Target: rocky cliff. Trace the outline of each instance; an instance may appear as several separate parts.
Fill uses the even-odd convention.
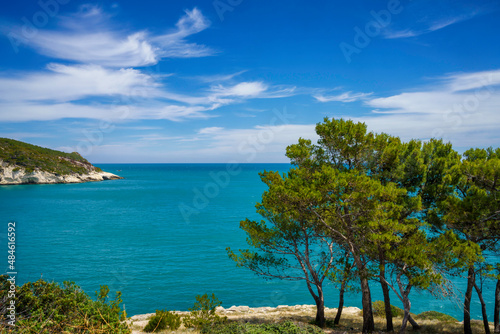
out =
[[[27,172],[25,168],[14,165],[10,165],[1,160],[0,161],[0,185],[32,184],[44,184],[67,183],[77,183],[121,179],[123,178],[114,174],[102,171],[90,171],[87,173],[78,173],[63,175],[46,171],[36,170],[29,172]]]
[[[76,152],[68,153],[49,149],[6,138],[0,138],[0,185],[33,184],[68,183],[75,183],[121,179],[122,177],[103,171],[99,168],[94,166]]]

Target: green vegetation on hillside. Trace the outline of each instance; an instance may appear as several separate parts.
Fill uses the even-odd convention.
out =
[[[25,168],[27,173],[29,173],[37,169],[43,171],[64,175],[75,173],[84,174],[92,170],[101,171],[99,168],[93,166],[77,152],[67,153],[42,147],[6,138],[0,138],[0,159],[10,164]]]

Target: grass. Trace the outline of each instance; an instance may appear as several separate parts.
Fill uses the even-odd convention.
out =
[[[77,152],[67,153],[37,146],[7,138],[0,138],[0,160],[12,165],[16,165],[16,168],[23,167],[29,173],[35,170],[44,171],[61,175],[66,175],[76,173],[81,174],[88,173],[89,170],[102,171],[98,168],[93,166]]]
[[[258,314],[247,313],[225,314],[229,317],[228,324],[243,324],[250,324],[254,325],[284,323],[290,321],[302,327],[314,323],[314,311],[309,312],[299,311],[285,310]],[[443,317],[443,313],[428,311],[415,316],[416,320],[421,327],[419,330],[413,330],[410,324],[408,324],[407,333],[432,334],[440,333],[449,334],[459,334],[463,333],[463,325],[455,320],[451,321],[449,316]],[[361,333],[362,325],[362,317],[357,314],[343,314],[339,326],[333,326],[333,320],[336,314],[336,310],[328,310],[325,314],[327,318],[327,327],[322,332],[332,334],[350,333],[348,334]],[[381,316],[375,316],[375,333],[385,333],[385,317]],[[481,320],[472,320],[472,329],[474,334],[484,333],[483,325]],[[184,334],[188,333],[195,334],[201,333],[197,330],[187,329],[182,326],[179,330],[173,331],[166,330],[161,332],[165,334],[169,333]],[[396,334],[402,321],[402,317],[398,316],[393,318],[393,322]],[[132,324],[133,333],[139,334],[144,326],[139,324]],[[491,329],[493,333],[493,327],[490,323]]]

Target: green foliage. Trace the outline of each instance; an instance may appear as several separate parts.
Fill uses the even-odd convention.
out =
[[[276,324],[251,324],[231,323],[219,324],[215,326],[203,328],[201,331],[202,334],[320,334],[325,333],[316,326],[308,325],[297,325],[290,321]]]
[[[458,322],[458,320],[451,316],[440,312],[434,311],[428,311],[418,314],[415,318],[418,320],[438,320],[444,322]]]
[[[179,315],[166,310],[156,310],[156,314],[151,318],[147,324],[144,329],[145,332],[154,332],[163,330],[168,329],[172,330],[176,330],[180,327],[181,323],[181,319]]]
[[[500,210],[500,189],[497,184],[500,177],[500,149],[495,150],[491,149],[486,150],[482,149],[471,149],[465,152],[463,161],[451,169],[447,174],[446,182],[455,190],[447,196],[440,207],[444,222],[450,227],[462,234],[469,240],[480,244],[483,250],[489,249],[493,250],[500,237]]]
[[[63,286],[40,279],[34,283],[29,282],[20,287],[16,287],[16,327],[19,332],[26,333],[39,333],[43,332],[58,333],[66,331],[73,333],[86,333],[90,332],[109,333],[130,333],[130,330],[126,324],[120,321],[120,311],[121,295],[118,291],[115,298],[108,302],[107,298],[109,290],[106,286],[101,286],[101,290],[95,302],[73,282],[64,282]],[[0,301],[5,301],[9,283],[6,275],[1,275],[0,280]],[[0,317],[1,321],[6,321],[7,309],[0,307]],[[0,323],[0,327],[8,328],[5,323]]]
[[[203,328],[212,326],[220,323],[224,323],[227,319],[226,317],[221,317],[215,313],[215,309],[223,303],[212,293],[211,297],[207,294],[201,295],[196,295],[196,301],[193,308],[189,308],[190,312],[183,320],[185,327],[190,328],[202,329]]]
[[[385,317],[385,303],[382,301],[376,301],[372,303],[372,307],[373,313],[376,316],[381,317]],[[400,308],[396,306],[392,305],[391,306],[391,312],[393,317],[403,317],[404,315],[404,311]]]
[[[0,138],[0,159],[7,163],[17,166],[15,170],[21,167],[25,168],[27,173],[37,170],[45,171],[62,175],[77,173],[81,174],[86,173],[90,170],[101,171],[99,168],[93,166],[77,152],[67,153],[37,146],[15,140],[4,138]]]

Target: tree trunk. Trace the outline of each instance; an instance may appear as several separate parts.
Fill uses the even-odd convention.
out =
[[[363,324],[362,333],[370,333],[374,331],[374,321],[372,308],[371,295],[365,266],[362,264],[361,256],[354,251],[354,247],[352,247],[352,252],[353,258],[358,269],[358,274],[360,279],[360,283],[362,295],[362,302]]]
[[[338,325],[339,324],[343,308],[344,302],[345,284],[345,282],[342,282],[340,291],[339,296],[339,303],[337,313],[334,321],[334,325]]]
[[[409,316],[408,320],[412,326],[414,330],[417,330],[421,328],[416,321],[412,318],[411,314],[409,314]]]
[[[497,281],[495,293],[494,317],[494,333],[496,334],[500,334],[500,279]]]
[[[399,332],[400,334],[405,332],[407,325],[407,324],[409,317],[409,312],[405,312],[407,311],[405,309],[404,316],[401,327]]]
[[[472,334],[471,325],[470,309],[472,294],[473,286],[474,288],[475,278],[474,268],[475,267],[471,266],[468,271],[468,275],[467,288],[465,295],[464,306],[464,334]]]
[[[326,323],[324,309],[324,298],[322,289],[318,288],[318,298],[316,298],[316,306],[317,308],[316,319],[315,321],[317,326],[324,328]]]
[[[370,333],[374,331],[374,321],[372,308],[371,295],[369,287],[368,280],[366,277],[360,276],[362,295],[363,319],[363,326],[362,333]]]
[[[490,330],[488,321],[487,316],[486,309],[486,305],[483,298],[482,293],[482,292],[479,288],[475,282],[474,285],[474,286],[480,300],[481,304],[482,313],[483,319],[483,323],[485,330],[485,334],[490,334]]]
[[[401,334],[405,332],[406,331],[407,323],[410,317],[411,317],[410,313],[411,305],[409,298],[409,294],[412,286],[408,285],[405,290],[402,283],[400,279],[401,274],[398,274],[397,278],[397,282],[400,290],[404,309],[404,315],[401,327],[399,333]]]
[[[392,311],[390,302],[389,289],[387,282],[386,284],[385,275],[385,263],[381,260],[380,279],[383,293],[385,309],[386,321],[386,329],[388,332],[393,331],[393,324]]]
[[[350,273],[353,267],[353,266],[349,264],[349,252],[346,252],[345,256],[346,258],[342,280],[339,296],[339,304],[336,316],[334,321],[334,325],[338,325],[340,321],[342,313],[344,302],[344,298],[345,290],[348,280],[349,282]]]

